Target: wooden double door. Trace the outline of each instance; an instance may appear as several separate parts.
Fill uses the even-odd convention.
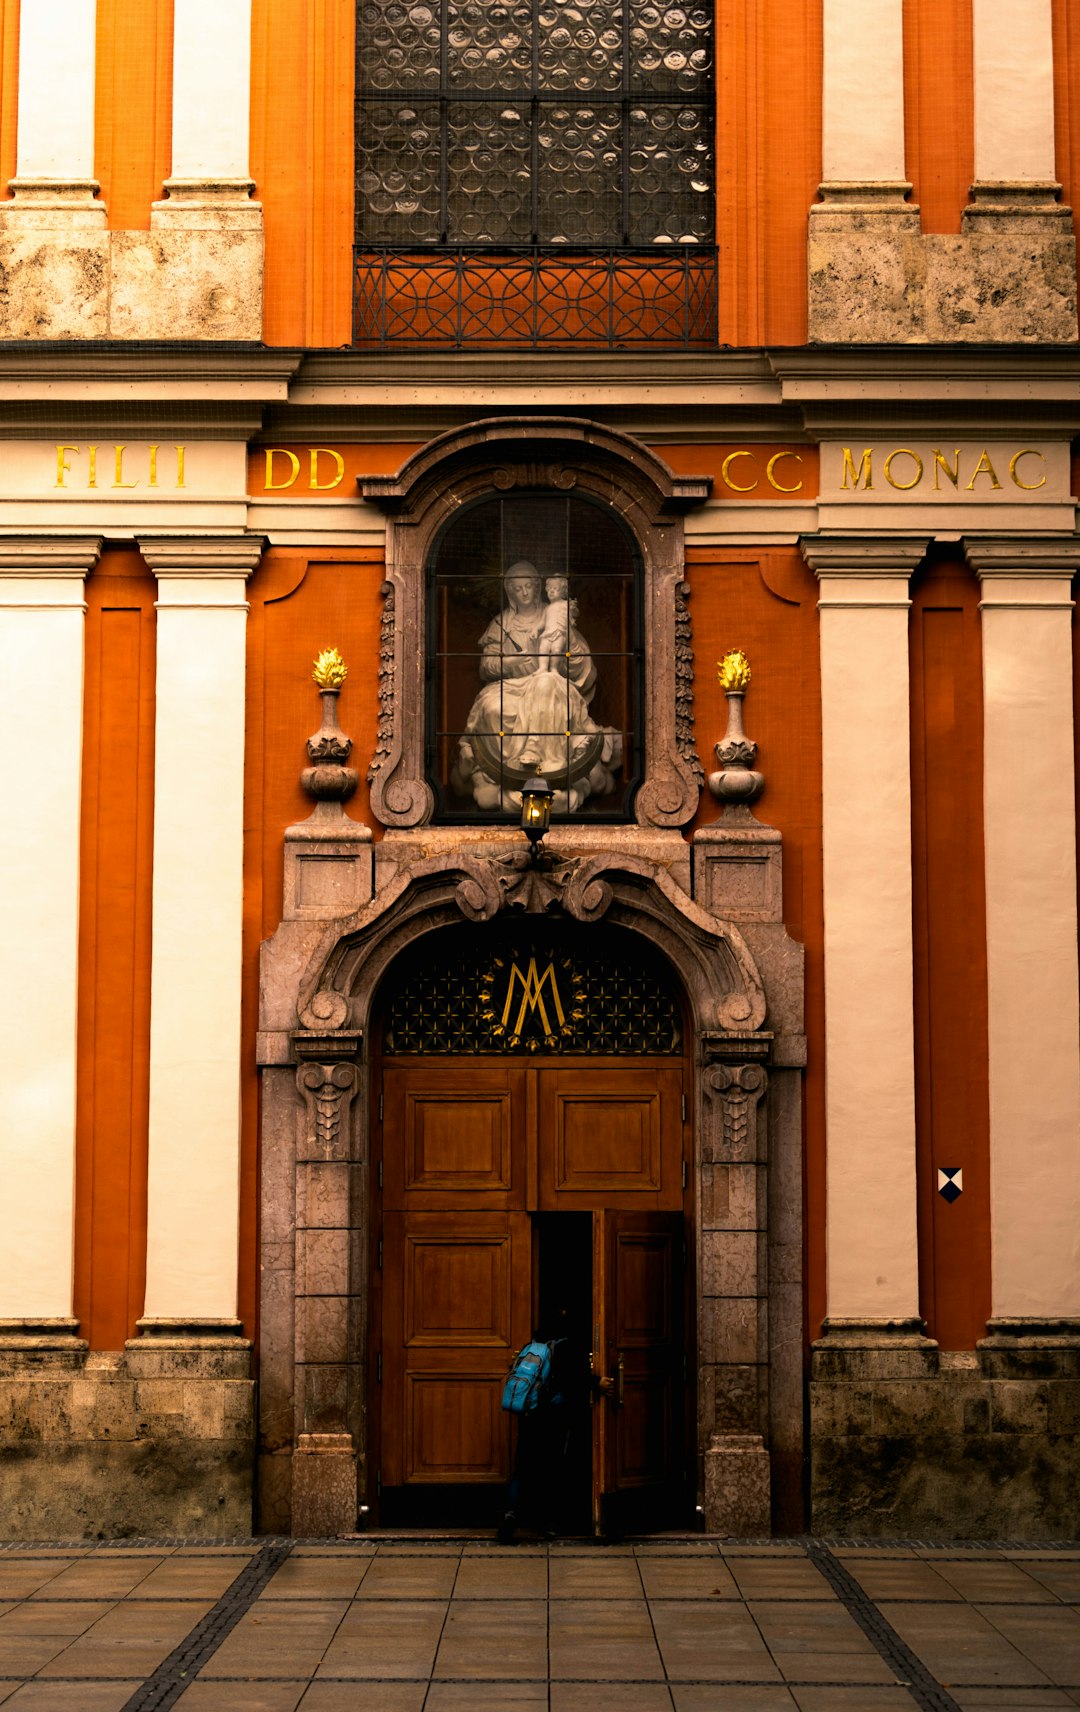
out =
[[[488,1526],[500,1511],[512,1461],[514,1423],[499,1407],[505,1377],[514,1352],[561,1309],[564,1328],[595,1376],[611,1376],[610,1390],[585,1383],[570,1437],[562,1525],[606,1532],[683,1524],[688,1503],[688,1325],[686,1279],[688,1140],[682,1059],[386,1059],[381,1070],[380,1131],[375,1143],[377,1269],[373,1282],[374,1445],[383,1524]]]

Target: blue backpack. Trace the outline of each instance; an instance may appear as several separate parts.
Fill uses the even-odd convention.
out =
[[[543,1399],[551,1376],[552,1356],[552,1344],[533,1340],[523,1346],[514,1359],[506,1380],[501,1405],[503,1410],[519,1414],[533,1412]]]

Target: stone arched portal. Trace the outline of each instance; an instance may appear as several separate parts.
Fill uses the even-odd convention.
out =
[[[801,1068],[803,1062],[801,949],[786,937],[780,914],[780,836],[737,806],[686,840],[704,779],[693,730],[691,626],[680,514],[706,497],[708,483],[677,478],[648,447],[597,423],[551,417],[493,417],[438,438],[409,460],[396,477],[361,482],[366,498],[387,512],[387,561],[379,679],[380,733],[369,771],[372,808],[387,832],[379,844],[341,809],[350,746],[331,716],[310,743],[305,787],[319,800],[311,817],[286,831],[284,922],[263,950],[259,1044],[263,1078],[260,1360],[260,1517],[263,1528],[312,1534],[352,1531],[374,1488],[368,1456],[368,1325],[372,1008],[381,981],[405,947],[449,924],[559,914],[582,928],[601,919],[647,939],[672,967],[689,1005],[693,1088],[698,1497],[710,1527],[746,1533],[802,1529]],[[550,831],[544,864],[531,865],[513,824],[437,824],[437,805],[424,771],[425,573],[447,522],[484,495],[572,493],[609,508],[633,536],[641,578],[642,643],[648,663],[642,722],[643,771],[622,824],[568,820]]]
[[[791,1355],[801,1348],[798,1277],[790,1262],[798,1253],[798,1074],[789,1066],[774,1066],[776,1031],[767,1027],[769,974],[782,981],[781,1013],[800,973],[796,949],[775,924],[754,923],[764,951],[764,973],[740,929],[700,905],[662,863],[640,857],[578,852],[561,846],[546,868],[534,870],[520,851],[443,853],[405,866],[360,913],[330,926],[287,921],[264,950],[263,1285],[261,1320],[261,1526],[304,1533],[351,1532],[369,1500],[367,1318],[371,1029],[374,997],[396,958],[425,935],[455,923],[557,913],[583,925],[603,920],[644,937],[670,963],[687,997],[693,1079],[699,1500],[710,1526],[727,1531],[769,1531],[769,1463],[776,1461],[782,1491],[797,1462],[798,1383],[792,1397]],[[744,823],[737,843],[720,862],[731,875],[778,860],[776,842],[757,843]]]

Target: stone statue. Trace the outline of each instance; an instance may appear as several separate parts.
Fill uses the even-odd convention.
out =
[[[516,810],[520,805],[520,786],[532,775],[542,775],[554,789],[553,812],[576,812],[590,796],[605,796],[614,791],[622,756],[622,734],[594,723],[588,710],[597,686],[597,673],[589,646],[577,626],[577,602],[570,598],[566,577],[548,577],[543,596],[540,575],[534,564],[520,559],[503,573],[504,607],[479,637],[481,687],[470,709],[451,780],[456,791],[471,796],[481,810]]]

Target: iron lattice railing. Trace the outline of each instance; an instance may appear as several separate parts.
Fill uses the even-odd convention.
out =
[[[441,246],[419,251],[355,248],[353,345],[358,348],[440,347],[445,349],[589,347],[615,349],[654,347],[705,349],[717,344],[717,252],[713,247],[679,245],[645,250],[536,247],[482,251]]]

